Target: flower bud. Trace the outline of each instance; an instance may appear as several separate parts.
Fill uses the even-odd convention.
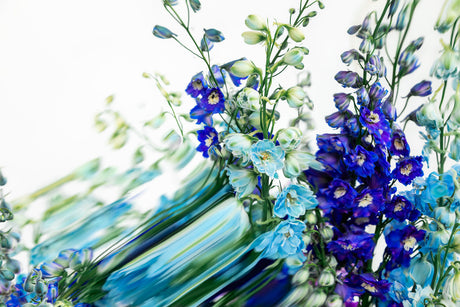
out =
[[[455,137],[451,143],[449,149],[449,157],[457,162],[460,161],[460,136],[455,136]]]
[[[431,102],[427,102],[429,103],[424,104],[420,110],[416,113],[417,120],[420,125],[430,127],[428,128],[435,129],[439,129],[439,128],[442,124],[443,120],[438,107],[435,103]]]
[[[283,56],[282,61],[282,62],[288,65],[295,66],[300,65],[303,60],[304,53],[298,48],[295,48],[290,50]]]
[[[41,266],[41,269],[45,278],[52,277],[56,277],[61,275],[64,271],[64,267],[59,264],[55,263],[56,262],[52,262],[50,263],[46,263]]]
[[[225,39],[221,31],[220,31],[216,29],[204,29],[205,35],[211,42],[220,42],[224,40]]]
[[[321,274],[318,279],[318,284],[323,287],[326,287],[331,286],[335,284],[335,272],[331,272],[333,271],[326,269],[322,271]]]
[[[460,233],[457,233],[454,237],[450,248],[455,252],[458,254],[460,254]]]
[[[277,140],[280,144],[280,145],[284,150],[289,151],[295,149],[299,144],[301,140],[302,136],[300,129],[294,127],[290,127],[288,128],[282,129],[279,131]]]
[[[255,15],[249,15],[245,20],[245,22],[246,26],[252,30],[258,31],[262,30],[263,31],[267,29],[267,26],[265,22],[259,16]]]
[[[289,26],[285,26],[285,27],[288,31],[288,34],[291,39],[296,42],[300,42],[304,40],[305,38],[305,36],[299,28]]]
[[[14,259],[8,258],[6,263],[5,266],[6,268],[16,274],[19,274],[20,272],[20,262]]]
[[[407,16],[410,4],[407,4],[400,12],[398,15],[396,23],[395,29],[399,31],[403,30],[406,27],[407,23]]]
[[[1,173],[1,168],[0,170],[0,186],[2,186],[6,185],[7,181],[8,180],[4,177],[2,171]]]
[[[257,180],[258,177],[256,172],[255,172],[250,169],[245,169],[231,165],[226,168],[228,175],[230,183],[238,195],[238,199],[249,195],[255,190],[258,181]]]
[[[443,292],[443,297],[451,298],[450,299],[455,302],[456,302],[460,300],[460,270],[456,267],[454,267],[454,272],[447,280],[444,287]]]
[[[434,217],[440,222],[448,229],[452,227],[455,222],[456,218],[456,216],[455,212],[451,212],[449,208],[445,207],[436,207],[434,211]]]
[[[0,270],[0,277],[4,279],[9,281],[13,280],[15,276],[13,272],[9,270],[5,269],[1,269],[3,270]]]
[[[260,95],[257,91],[252,88],[245,87],[242,91],[240,91],[237,97],[237,102],[238,106],[244,109],[252,110],[254,111],[258,109],[259,109],[260,103]]]
[[[450,47],[446,46],[441,56],[434,64],[430,71],[430,75],[435,76],[439,79],[446,80],[451,77],[455,77],[458,71],[460,63],[459,55],[452,49]]]
[[[252,139],[249,135],[238,133],[231,133],[224,137],[224,144],[226,149],[231,152],[234,156],[239,158],[243,158],[243,164],[247,161],[250,148],[252,144]]]
[[[164,39],[168,39],[173,37],[176,36],[178,36],[167,28],[162,26],[156,25],[153,30],[153,35],[159,38]]]
[[[253,63],[247,60],[243,60],[235,62],[230,69],[233,74],[238,77],[243,78],[244,78],[252,74],[256,71],[256,68]]]
[[[410,276],[415,283],[425,287],[431,283],[434,271],[434,267],[433,264],[426,260],[426,257],[420,257],[416,259],[413,257],[409,271]]]
[[[332,228],[326,227],[327,228],[322,228],[320,229],[320,233],[324,241],[327,243],[331,241],[334,235]]]
[[[259,32],[249,31],[247,31],[242,33],[242,37],[244,38],[244,41],[246,44],[253,45],[257,44],[266,40],[266,36],[263,34]]]
[[[35,286],[35,293],[40,297],[44,296],[47,292],[48,291],[48,287],[46,285],[42,280],[38,280]]]
[[[306,101],[304,101],[307,96],[305,92],[301,87],[297,86],[287,89],[285,97],[289,106],[293,108],[298,108],[304,105]]]
[[[306,213],[305,218],[305,219],[308,224],[315,225],[317,222],[317,217],[315,212],[311,211],[310,211]]]
[[[432,81],[428,81],[424,80],[425,81],[422,81],[412,87],[407,97],[415,96],[424,97],[429,95],[432,93],[431,82]]]
[[[339,307],[343,306],[343,302],[342,298],[338,295],[337,294],[333,294],[327,298],[326,303],[325,305],[328,307]]]
[[[307,282],[310,275],[309,271],[307,270],[300,270],[293,276],[292,281],[294,284],[299,285],[304,283]]]
[[[460,14],[460,0],[445,0],[439,17],[436,23],[435,28],[438,32],[443,33],[447,31],[451,28],[453,24]]]
[[[315,289],[308,298],[305,304],[305,306],[314,307],[318,307],[322,306],[325,302],[327,298],[327,296],[322,290],[318,289]]]
[[[201,6],[201,4],[199,0],[190,0],[190,5],[193,11],[196,12],[200,10]]]
[[[322,164],[315,160],[315,156],[309,153],[300,151],[293,151],[286,153],[283,171],[284,175],[288,178],[294,178],[300,175],[300,173],[310,167],[316,169],[322,169]]]

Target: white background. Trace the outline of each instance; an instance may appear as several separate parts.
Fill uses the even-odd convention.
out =
[[[191,77],[205,67],[173,42],[157,39],[151,33],[154,24],[165,25],[178,34],[182,34],[163,10],[160,0],[82,0],[78,1],[60,0],[0,0],[0,165],[8,178],[12,198],[28,193],[66,174],[85,162],[98,156],[109,157],[112,151],[107,144],[108,136],[97,133],[93,126],[94,115],[104,108],[104,98],[115,93],[117,107],[131,118],[151,116],[166,106],[152,82],[141,77],[143,72],[161,72],[173,82],[173,89],[183,91]],[[342,90],[333,78],[337,71],[346,69],[339,57],[342,52],[359,46],[358,40],[345,34],[348,27],[360,23],[365,15],[372,7],[381,6],[384,1],[357,0],[325,0],[326,8],[311,20],[310,26],[305,30],[306,38],[304,45],[310,49],[310,55],[306,57],[305,66],[312,74],[313,85],[309,93],[315,104],[314,114],[318,134],[330,131],[324,123],[323,117],[334,111],[332,94]],[[249,14],[257,14],[263,17],[286,22],[288,8],[298,2],[293,0],[282,1],[266,0],[202,0],[202,10],[193,16],[194,32],[198,38],[203,28],[217,28],[224,33],[226,40],[213,49],[213,63],[220,64],[245,56],[258,62],[257,57],[263,54],[263,46],[246,46],[240,35],[245,30],[244,19]],[[423,48],[420,56],[424,61],[409,86],[427,78],[429,69],[440,49],[439,38],[434,34],[433,27],[441,6],[441,1],[422,0],[409,39],[424,35],[429,42]],[[123,165],[129,162],[130,156],[121,154],[109,163]],[[420,142],[414,133],[409,140],[413,143]],[[291,80],[295,80],[296,71],[291,71]],[[191,108],[194,101],[185,99]]]

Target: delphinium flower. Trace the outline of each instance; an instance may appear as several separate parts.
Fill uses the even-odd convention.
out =
[[[333,227],[334,233],[325,250],[337,259],[337,277],[339,281],[335,289],[347,306],[367,306],[378,301],[388,306],[400,306],[408,296],[398,296],[390,291],[403,287],[390,278],[392,270],[408,268],[412,257],[426,233],[414,225],[421,214],[414,203],[398,191],[396,183],[409,185],[418,177],[423,175],[422,157],[410,156],[410,148],[404,132],[397,124],[398,115],[396,106],[401,79],[415,70],[419,65],[416,53],[423,40],[419,39],[411,42],[404,48],[404,39],[399,41],[394,56],[389,61],[394,65],[388,70],[380,53],[391,31],[407,33],[418,0],[400,9],[395,1],[387,1],[383,11],[380,15],[372,13],[365,18],[362,24],[349,29],[350,34],[356,34],[362,41],[359,50],[352,50],[342,55],[343,62],[348,65],[357,61],[364,70],[360,72],[348,70],[337,73],[334,79],[348,91],[334,95],[334,101],[338,111],[325,118],[330,127],[340,129],[340,133],[318,135],[316,159],[324,165],[324,171],[308,170],[304,173],[317,192],[317,198],[327,223]],[[376,247],[377,241],[383,236],[387,245],[381,263],[375,263],[375,256],[380,252]],[[421,91],[417,87],[410,96]],[[397,13],[398,21],[394,25],[394,17]],[[372,16],[377,16],[372,26]]]

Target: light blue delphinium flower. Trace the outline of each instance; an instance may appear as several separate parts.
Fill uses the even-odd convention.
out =
[[[227,171],[229,178],[230,183],[234,189],[237,193],[239,198],[241,198],[249,195],[253,192],[256,187],[258,181],[257,178],[257,174],[253,170],[249,169],[244,169],[231,165],[227,167]]]
[[[305,248],[305,244],[302,238],[302,232],[305,230],[306,226],[302,221],[294,220],[286,220],[288,221],[283,221],[273,230],[260,236],[256,242],[255,251],[263,251],[262,256],[266,258],[275,259],[291,257],[298,257],[301,261],[306,260],[302,250]]]
[[[283,168],[283,162],[285,154],[284,150],[280,147],[275,145],[272,141],[268,140],[262,140],[251,146],[249,155],[252,162],[258,172],[266,174],[270,177],[274,178],[278,178],[277,171]]]
[[[304,214],[306,210],[314,209],[318,204],[318,202],[314,196],[311,190],[303,186],[297,185],[290,185],[281,192],[277,199],[275,203],[274,210],[274,214],[283,219],[286,215],[297,218]]]
[[[413,292],[409,293],[409,296],[411,300],[412,298],[412,302],[408,304],[404,304],[404,306],[419,307],[426,307],[425,302],[424,304],[425,299],[430,299],[432,294],[433,294],[433,289],[429,286],[423,288],[419,285],[418,284],[415,292]]]

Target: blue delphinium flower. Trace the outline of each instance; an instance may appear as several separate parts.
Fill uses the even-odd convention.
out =
[[[191,97],[196,98],[201,95],[205,94],[207,88],[207,84],[202,72],[200,72],[192,78],[186,89],[186,93],[191,96]]]
[[[353,210],[353,216],[356,218],[369,218],[369,223],[375,223],[377,220],[376,216],[381,209],[383,201],[382,191],[378,189],[372,189],[366,188],[354,199]]]
[[[225,108],[225,99],[223,94],[219,88],[208,88],[202,96],[200,102],[203,109],[209,112],[214,113],[220,113],[224,112]]]
[[[395,195],[392,199],[386,206],[384,211],[388,218],[393,218],[398,221],[402,222],[406,220],[413,221],[420,217],[421,213],[414,206],[406,197],[399,195]]]
[[[219,141],[218,140],[218,134],[216,130],[213,127],[205,126],[203,130],[201,130],[197,131],[198,137],[199,142],[200,140],[200,144],[197,148],[197,150],[203,153],[203,157],[208,158],[209,156],[208,151],[212,146],[217,145],[218,145]]]
[[[197,105],[193,108],[191,109],[190,113],[190,117],[197,120],[197,124],[199,124],[203,123],[207,126],[213,126],[212,113],[205,110],[198,101]]]
[[[397,229],[390,232],[385,237],[387,245],[386,250],[391,256],[390,260],[387,264],[387,269],[398,267],[398,266],[409,267],[411,258],[410,256],[414,251],[417,245],[417,242],[421,241],[425,236],[426,230],[419,230],[415,227],[411,225],[406,225],[401,229]]]
[[[250,159],[255,167],[259,173],[263,173],[273,178],[277,178],[277,170],[283,169],[283,161],[285,156],[285,152],[280,146],[276,146],[272,141],[268,140],[261,140],[251,146],[249,154]]]
[[[388,121],[383,113],[379,107],[371,111],[367,108],[363,106],[361,108],[360,121],[363,126],[367,128],[372,135],[376,138],[376,141],[383,141],[383,143],[388,143],[390,140],[390,136],[389,132],[390,128]]]
[[[352,203],[354,199],[357,195],[357,193],[353,187],[351,187],[349,183],[340,179],[334,179],[330,184],[328,188],[323,192],[326,197],[327,201],[331,207],[335,207],[337,208],[344,207],[348,204]]]
[[[274,210],[274,214],[279,217],[284,218],[287,214],[287,216],[297,218],[304,214],[306,210],[312,209],[316,207],[318,203],[311,190],[304,186],[297,185],[293,184],[285,188],[278,196],[275,203]]]
[[[372,55],[369,59],[369,61],[367,62],[365,70],[370,74],[372,75],[376,75],[380,77],[382,77],[386,75],[386,67],[384,66],[380,57],[376,55]]]
[[[372,235],[364,232],[359,232],[357,233],[347,233],[328,243],[327,247],[330,252],[336,257],[338,261],[343,262],[356,263],[356,261],[361,260],[365,261],[372,258],[375,245],[372,238]]]
[[[409,156],[410,152],[410,148],[405,136],[404,132],[401,130],[396,130],[393,132],[393,136],[391,140],[391,144],[390,151],[393,155],[398,156],[406,157]]]
[[[362,146],[358,145],[350,154],[345,156],[345,162],[347,166],[351,169],[360,177],[370,177],[374,173],[375,167],[375,163],[378,159],[378,155],[372,152],[365,150]]]
[[[410,184],[415,177],[423,176],[423,167],[422,163],[423,159],[420,155],[416,157],[411,157],[403,159],[397,162],[396,166],[392,173],[393,178],[397,179],[400,182],[405,185]]]
[[[257,239],[256,243],[256,251],[263,251],[262,255],[267,258],[274,259],[293,257],[304,260],[306,258],[303,253],[305,246],[305,244],[302,238],[302,234],[306,227],[304,223],[298,220],[286,220],[277,225],[275,229],[270,232],[264,234]]]

